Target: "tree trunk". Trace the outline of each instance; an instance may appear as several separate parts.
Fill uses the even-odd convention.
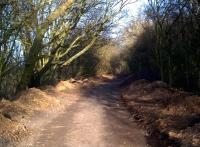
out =
[[[200,92],[200,71],[199,71],[198,84],[198,89]],[[199,70],[200,70],[200,69],[199,68]]]
[[[34,41],[34,42],[30,50],[29,56],[28,57],[26,61],[25,62],[25,66],[22,76],[21,80],[17,88],[19,90],[23,90],[28,88],[29,83],[31,83],[31,80],[34,73],[35,65],[37,61],[38,52],[42,49],[42,38],[44,37],[39,34]]]
[[[41,85],[41,76],[38,74],[33,74],[31,78],[30,83],[28,85],[29,88],[38,87]]]
[[[32,47],[31,46],[30,51],[27,59],[25,62],[25,67],[22,76],[21,80],[17,88],[18,90],[22,90],[27,89],[29,84],[32,83],[32,78],[36,63],[38,60],[38,55],[41,51],[43,49],[43,45],[42,44],[44,36],[48,28],[56,19],[64,14],[65,14],[66,10],[73,4],[74,0],[68,0],[68,1],[64,3],[60,6],[53,12],[49,15],[45,21],[37,28],[37,31],[35,39],[34,39]]]
[[[169,56],[168,62],[169,70],[169,82],[170,88],[173,84],[173,78],[172,65],[171,57]]]

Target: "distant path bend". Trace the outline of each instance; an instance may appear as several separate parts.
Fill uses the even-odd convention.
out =
[[[39,136],[31,146],[32,147],[147,147],[144,135],[144,132],[139,129],[134,122],[130,119],[130,115],[127,111],[120,99],[120,94],[117,87],[118,81],[112,81],[114,82],[101,83],[96,86],[88,88],[79,94],[73,93],[81,98],[78,101],[72,105],[63,113],[54,119],[48,124],[39,132]]]

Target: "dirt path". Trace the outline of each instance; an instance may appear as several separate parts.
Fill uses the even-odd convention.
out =
[[[130,118],[129,114],[126,109],[121,102],[117,87],[117,82],[112,82],[110,83],[103,83],[98,85],[94,87],[85,89],[81,94],[75,95],[80,96],[80,100],[79,100],[74,104],[69,107],[66,111],[54,119],[41,130],[38,135],[34,143],[29,146],[34,147],[97,147],[143,147],[147,146],[145,139],[144,134],[133,122]]]

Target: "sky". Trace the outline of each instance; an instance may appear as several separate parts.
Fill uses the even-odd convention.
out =
[[[140,11],[141,7],[145,4],[147,0],[137,0],[136,2],[131,4],[127,5],[127,10],[128,10],[130,17],[132,15],[133,16],[137,16]]]
[[[112,30],[112,31],[114,34],[112,35],[114,38],[118,36],[123,29],[130,24],[131,21],[136,19],[138,18],[142,8],[147,1],[148,0],[137,0],[137,1],[133,3],[126,6],[127,16],[123,18],[119,21],[118,20],[117,27]]]

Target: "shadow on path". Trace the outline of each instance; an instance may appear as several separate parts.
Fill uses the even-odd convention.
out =
[[[48,124],[42,129],[34,143],[30,146],[39,147],[53,147],[57,146],[62,147],[147,147],[144,132],[138,129],[137,125],[132,120],[129,113],[123,103],[120,97],[120,92],[118,88],[119,80],[114,80],[109,82],[100,83],[95,86],[90,87],[83,89],[79,94],[75,93],[73,94],[81,98],[77,102],[70,107],[61,115],[56,118]]]

